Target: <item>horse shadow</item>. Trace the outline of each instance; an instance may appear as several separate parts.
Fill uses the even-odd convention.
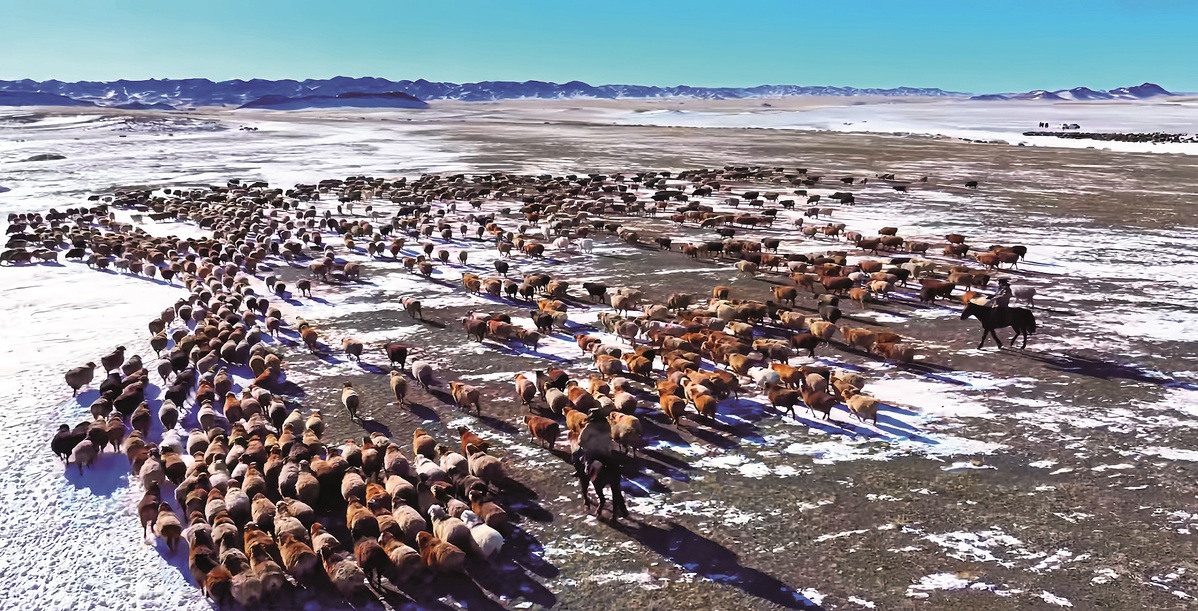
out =
[[[1196,389],[1198,385],[1178,381],[1170,377],[1158,374],[1125,364],[1072,354],[1037,353],[1024,351],[1013,351],[1006,351],[1043,364],[1049,369],[1065,373],[1072,373],[1105,380],[1120,379],[1169,387],[1178,387],[1186,389]]]
[[[800,592],[774,577],[757,569],[743,565],[736,553],[676,522],[669,521],[664,529],[645,522],[634,520],[618,528],[627,536],[671,562],[714,582],[737,588],[749,595],[787,609],[822,609],[822,607],[804,596]]]

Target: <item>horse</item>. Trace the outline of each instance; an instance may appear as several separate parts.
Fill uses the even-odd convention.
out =
[[[598,503],[594,516],[600,518],[606,501],[603,491],[605,487],[610,489],[612,497],[612,509],[611,514],[613,522],[629,516],[628,510],[624,500],[621,484],[622,475],[620,466],[613,456],[598,456],[591,458],[586,456],[587,452],[580,448],[570,458],[576,471],[575,476],[580,484],[580,493],[583,498],[585,508],[590,508],[589,488],[593,487],[598,498]]]
[[[965,307],[960,320],[965,320],[971,316],[975,317],[982,323],[983,333],[981,341],[978,345],[979,350],[983,348],[988,335],[992,337],[1000,349],[1004,346],[996,333],[994,329],[1010,327],[1016,332],[1010,343],[1011,347],[1022,334],[1023,341],[1020,349],[1025,349],[1028,335],[1036,331],[1036,325],[1033,312],[1025,308],[1007,308],[1001,312],[995,309],[971,301]]]

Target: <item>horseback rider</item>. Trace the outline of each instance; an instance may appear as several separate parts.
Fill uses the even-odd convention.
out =
[[[1008,279],[1002,278],[998,280],[998,288],[991,298],[990,305],[995,311],[995,315],[1005,316],[1012,296],[1012,290]]]

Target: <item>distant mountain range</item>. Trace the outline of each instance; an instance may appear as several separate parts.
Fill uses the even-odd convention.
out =
[[[490,101],[516,99],[606,99],[683,97],[701,99],[746,99],[809,96],[965,97],[969,94],[936,89],[903,87],[887,89],[820,86],[770,85],[743,88],[717,87],[614,85],[591,85],[576,80],[565,83],[496,81],[458,83],[367,78],[339,77],[313,80],[233,80],[216,82],[206,79],[166,79],[68,82],[21,80],[0,82],[0,106],[42,105],[87,106],[165,110],[204,106],[288,109],[340,107],[424,108],[426,100]],[[1171,94],[1157,85],[1148,83],[1135,87],[1120,88],[1104,92],[1081,87],[1069,90],[983,95],[970,98],[980,100],[1073,100],[1140,99]]]
[[[371,100],[355,96],[370,94],[405,94],[419,100],[492,101],[514,99],[603,99],[685,97],[704,99],[727,99],[799,96],[961,96],[965,94],[930,88],[901,88],[885,89],[819,86],[767,85],[746,88],[666,87],[631,85],[591,85],[577,80],[565,83],[494,81],[466,83],[433,82],[421,79],[394,81],[378,78],[337,77],[317,80],[235,80],[215,82],[207,79],[167,79],[69,82],[21,80],[0,82],[0,105],[90,105],[113,107],[128,104],[162,105],[178,108],[200,106],[277,107],[282,104],[294,109],[307,101],[317,106],[326,106],[332,98],[363,105]],[[380,98],[375,101],[388,106],[397,100]]]
[[[1095,90],[1085,87],[1077,87],[1072,89],[1055,91],[1037,90],[1021,93],[991,94],[972,96],[971,100],[1038,100],[1061,101],[1069,100],[1080,101],[1105,100],[1137,100],[1163,96],[1175,95],[1155,83],[1145,83],[1141,85],[1130,87],[1121,87],[1107,91]]]

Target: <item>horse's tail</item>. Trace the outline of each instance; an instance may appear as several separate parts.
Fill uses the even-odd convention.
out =
[[[1028,310],[1028,315],[1029,323],[1027,328],[1029,333],[1036,333],[1037,328],[1034,313],[1030,310]]]

